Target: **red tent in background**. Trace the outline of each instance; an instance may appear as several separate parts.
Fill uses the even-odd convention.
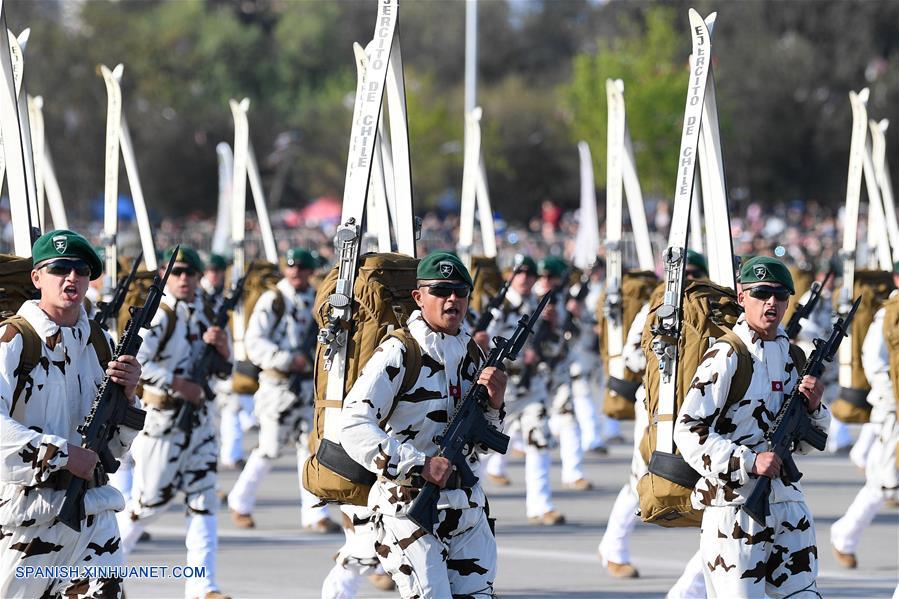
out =
[[[303,222],[310,223],[320,223],[339,222],[342,214],[342,204],[340,200],[333,196],[323,196],[316,199],[307,206],[300,210],[299,215]]]

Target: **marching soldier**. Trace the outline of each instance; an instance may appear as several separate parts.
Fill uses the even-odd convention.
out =
[[[575,415],[572,391],[572,376],[571,371],[574,355],[576,338],[567,339],[560,327],[564,312],[569,311],[576,315],[580,313],[582,306],[574,299],[567,299],[567,291],[561,291],[556,301],[565,301],[565,305],[559,305],[559,315],[553,335],[553,365],[547,381],[547,394],[551,396],[551,409],[550,426],[553,433],[558,438],[561,460],[561,477],[564,488],[577,491],[586,491],[593,488],[592,483],[586,479],[583,469],[583,450],[579,425]],[[561,284],[563,290],[568,289],[563,280],[570,271],[564,260],[556,256],[547,256],[538,263],[539,278],[536,286],[539,294],[553,292]]]
[[[813,519],[799,482],[786,483],[780,476],[781,459],[769,450],[764,436],[785,399],[797,384],[806,401],[806,407],[813,425],[825,433],[831,416],[821,400],[824,384],[809,375],[798,381],[799,373],[789,351],[789,342],[781,325],[789,296],[795,291],[788,269],[775,258],[757,256],[742,264],[738,300],[744,310],[733,330],[751,353],[753,369],[746,395],[721,414],[738,362],[736,353],[726,342],[715,343],[700,364],[675,423],[674,441],[689,465],[702,475],[694,490],[691,503],[698,509],[704,508],[700,547],[707,592],[710,597],[816,596],[817,552]],[[758,524],[740,508],[762,475],[771,478],[770,513],[764,526]],[[805,453],[810,447],[801,442],[798,450]]]
[[[552,436],[549,427],[548,398],[548,383],[545,368],[541,366],[538,354],[527,345],[523,355],[523,369],[531,368],[534,373],[528,385],[523,382],[523,371],[513,376],[506,404],[508,428],[519,430],[524,443],[525,453],[526,514],[531,524],[558,525],[565,523],[565,516],[553,508],[549,477],[550,469],[550,457],[549,452]],[[532,292],[538,276],[537,263],[529,256],[523,255],[502,306],[494,311],[494,319],[486,332],[477,332],[474,338],[483,350],[494,336],[508,337],[516,326],[521,315],[532,312],[538,302]],[[485,464],[489,479],[500,485],[508,485],[509,481],[505,473],[506,456],[492,453]],[[552,306],[546,306],[542,318],[551,319],[553,312]]]
[[[408,402],[398,395],[405,369],[404,342],[391,338],[381,344],[364,368],[343,403],[341,443],[351,458],[379,476],[367,499],[377,537],[375,547],[383,567],[392,576],[402,597],[494,597],[493,585],[496,575],[496,546],[485,493],[479,483],[464,489],[457,477],[451,480],[452,464],[446,458],[434,456],[437,446],[433,440],[446,426],[446,419],[474,382],[485,385],[490,399],[485,418],[499,430],[502,426],[505,374],[496,368],[485,368],[475,380],[484,355],[462,326],[473,279],[458,258],[446,252],[434,252],[423,259],[417,269],[418,288],[411,293],[419,307],[408,319],[409,336],[420,346],[425,365],[412,388],[423,398]],[[427,533],[404,515],[418,488],[427,480],[441,487],[436,535]],[[477,475],[478,455],[472,448],[467,460]]]
[[[0,427],[2,434],[3,477],[0,486],[0,597],[70,596],[115,597],[122,595],[121,578],[86,579],[78,578],[17,577],[18,567],[67,567],[78,571],[85,566],[115,567],[124,564],[114,512],[125,508],[120,492],[107,483],[96,453],[80,446],[81,440],[76,428],[83,423],[105,374],[124,388],[125,396],[134,399],[141,370],[134,356],[123,356],[114,362],[102,363],[100,356],[112,356],[110,337],[90,323],[82,304],[90,281],[102,276],[103,262],[85,238],[69,230],[55,230],[40,237],[33,246],[32,282],[41,294],[40,300],[26,301],[17,312],[16,320],[0,324]],[[79,533],[54,520],[72,476],[88,480],[84,499],[86,515]],[[121,425],[107,446],[117,458],[125,453],[138,432]],[[39,348],[40,362],[28,372],[22,370],[27,334]]]
[[[144,366],[142,399],[147,412],[146,422],[132,449],[135,466],[132,498],[126,510],[118,517],[124,553],[130,553],[145,527],[164,513],[168,505],[179,491],[184,492],[187,515],[186,545],[188,566],[204,569],[205,576],[187,580],[186,597],[224,598],[215,581],[215,563],[217,547],[216,513],[219,501],[216,495],[218,450],[213,415],[202,386],[205,381],[190,380],[194,364],[206,344],[212,345],[223,360],[230,359],[229,337],[223,329],[210,326],[201,298],[197,292],[203,264],[195,249],[181,245],[173,266],[162,301],[137,356]],[[195,408],[187,431],[176,426],[179,413],[188,402]],[[172,257],[173,247],[165,253],[166,262]]]
[[[206,267],[200,282],[200,287],[205,301],[215,310],[224,299],[225,279],[225,274],[227,267],[227,262],[225,258],[218,254],[212,253],[206,263]]]
[[[609,514],[607,526],[598,548],[599,557],[610,574],[617,578],[639,578],[639,572],[631,563],[629,541],[636,522],[639,499],[637,492],[637,483],[648,471],[639,449],[642,438],[648,425],[648,416],[645,403],[645,388],[641,385],[636,393],[633,447],[630,478],[621,488]],[[646,367],[646,358],[642,349],[642,332],[651,307],[648,302],[638,312],[627,333],[622,353],[625,368],[636,374],[642,374]],[[687,281],[708,278],[708,266],[704,256],[693,250],[688,250],[685,277]],[[692,570],[688,567],[681,579],[689,587],[694,587],[692,573],[698,574],[701,583],[702,574],[699,568]],[[690,595],[680,592],[677,587],[669,591],[669,599]],[[690,588],[686,591],[702,591],[703,589]]]
[[[899,492],[899,476],[897,472],[896,455],[899,430],[896,420],[897,391],[894,385],[898,373],[891,373],[891,365],[899,364],[899,359],[895,354],[899,349],[894,342],[891,346],[887,341],[888,333],[895,340],[899,307],[899,261],[893,265],[893,278],[894,288],[889,302],[878,310],[864,340],[862,348],[862,363],[866,377],[872,387],[867,399],[872,405],[871,423],[878,428],[875,440],[868,454],[865,467],[866,481],[843,517],[833,523],[831,530],[831,541],[838,563],[847,568],[857,568],[856,550],[863,530],[869,525],[887,499],[896,499]]]
[[[255,305],[245,335],[245,342],[248,358],[261,369],[259,389],[255,395],[255,413],[260,425],[258,448],[254,449],[227,499],[233,522],[244,529],[256,526],[252,516],[259,487],[284,447],[291,442],[295,445],[298,466],[302,524],[311,531],[321,533],[337,532],[341,528],[328,517],[327,508],[317,505],[319,500],[302,486],[302,467],[309,453],[306,435],[313,422],[313,355],[318,329],[312,316],[315,293],[308,280],[318,265],[311,253],[304,248],[293,248],[286,252],[286,267],[276,289],[266,291]]]

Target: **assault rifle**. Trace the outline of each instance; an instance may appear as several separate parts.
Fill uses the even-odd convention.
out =
[[[573,340],[578,331],[576,324],[576,317],[567,307],[569,300],[574,300],[579,303],[584,301],[589,291],[590,269],[588,268],[582,275],[578,283],[577,293],[572,293],[570,287],[564,304],[565,312],[564,318],[561,324],[560,329],[563,339],[566,343]]]
[[[531,382],[541,363],[546,362],[546,357],[543,351],[543,346],[549,339],[553,332],[550,324],[546,319],[542,319],[534,333],[531,343],[538,357],[534,363],[525,365],[518,383],[521,388],[526,389],[530,389]],[[546,293],[544,299],[549,296],[549,304],[555,306],[568,280],[572,268],[568,267],[563,274],[559,283]]]
[[[771,451],[778,455],[782,461],[782,478],[787,483],[799,481],[802,477],[791,454],[800,442],[806,442],[816,449],[824,451],[828,434],[814,427],[809,418],[805,400],[799,390],[799,384],[805,375],[820,377],[824,370],[825,362],[832,362],[843,339],[848,335],[852,319],[861,301],[860,297],[855,300],[850,311],[845,317],[838,320],[827,340],[815,339],[814,343],[815,347],[805,367],[799,376],[792,392],[781,407],[765,437]],[[741,508],[752,518],[763,527],[770,512],[769,499],[771,479],[765,476],[760,476],[755,487]]]
[[[801,330],[802,327],[800,323],[802,319],[807,318],[812,314],[820,298],[821,292],[824,287],[833,274],[833,269],[829,269],[822,283],[816,281],[812,283],[809,297],[805,304],[799,304],[790,319],[785,329],[785,331],[789,339],[795,339]]]
[[[111,300],[107,302],[103,301],[98,302],[97,306],[98,310],[94,317],[94,321],[104,328],[108,330],[108,321],[119,313],[132,283],[134,279],[143,256],[142,250],[133,264],[129,275],[125,278],[119,280],[116,287]]]
[[[436,456],[446,458],[451,461],[455,468],[453,476],[458,476],[462,486],[470,488],[478,481],[467,462],[464,451],[466,447],[481,444],[501,454],[506,454],[510,437],[488,425],[484,413],[488,403],[488,390],[482,385],[475,382],[462,399],[445,429],[437,439],[439,447]],[[482,367],[495,367],[505,370],[504,360],[514,361],[523,347],[533,327],[549,300],[550,294],[546,294],[532,314],[522,316],[515,331],[508,339],[497,337],[493,340],[494,345]],[[437,519],[437,503],[441,488],[428,480],[424,485],[407,512],[407,516],[424,529],[433,534]],[[474,376],[476,382],[481,371]]]
[[[120,464],[110,452],[108,445],[118,426],[122,425],[135,430],[143,429],[146,413],[142,410],[131,406],[131,398],[125,396],[122,386],[111,381],[108,374],[103,380],[84,423],[77,428],[82,437],[82,447],[98,454],[99,463],[94,471],[95,482],[105,482],[106,473],[115,472]],[[163,276],[155,275],[143,306],[131,308],[131,317],[115,350],[113,361],[124,355],[135,356],[144,340],[139,334],[140,328],[148,328],[157,310],[180,246],[176,246]],[[71,529],[80,532],[81,522],[85,517],[84,502],[87,480],[72,476],[57,519]]]
[[[315,348],[318,343],[318,326],[313,317],[306,331],[303,344],[299,347],[299,353],[306,357],[308,366],[307,370],[300,372],[291,373],[288,384],[291,392],[295,395],[299,397],[302,383],[312,377],[314,369],[314,352]]]
[[[521,264],[519,263],[514,269],[511,275],[504,283],[502,287],[496,295],[492,297],[482,311],[474,327],[474,332],[486,331],[492,322],[493,318],[493,310],[501,307],[504,300],[510,287],[511,283],[515,276],[521,272]]]
[[[191,372],[190,380],[202,387],[206,400],[214,399],[214,393],[209,385],[208,379],[213,372],[221,369],[221,357],[212,345],[206,343],[199,358],[195,363]],[[230,312],[234,309],[241,300],[247,275],[243,274],[233,286],[229,294],[223,301],[213,317],[211,326],[223,328],[227,325]],[[181,405],[175,420],[175,426],[186,433],[192,429],[191,425],[196,408],[191,402],[184,400]]]

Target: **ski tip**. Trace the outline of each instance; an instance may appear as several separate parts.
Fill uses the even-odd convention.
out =
[[[866,104],[869,98],[870,93],[870,89],[867,87],[865,87],[857,94],[858,98],[864,103]]]
[[[112,75],[119,81],[120,81],[123,75],[124,67],[123,63],[119,63],[112,71]]]
[[[716,21],[717,17],[717,12],[711,12],[704,20],[704,21],[709,29],[712,29]]]
[[[882,119],[877,124],[878,128],[885,134],[889,126],[889,120],[888,118],[884,118]]]
[[[32,100],[36,109],[41,110],[43,107],[43,100],[42,96],[38,95],[39,96],[35,96],[31,97]]]
[[[247,97],[245,97],[240,101],[239,106],[240,110],[247,112],[250,105],[250,99]]]
[[[30,28],[25,28],[16,38],[17,41],[21,48],[24,50],[29,39],[31,31]]]
[[[481,119],[483,114],[483,110],[480,106],[476,106],[470,113],[473,120],[479,122]]]
[[[614,83],[619,92],[622,94],[624,93],[624,83],[622,79],[615,79]]]

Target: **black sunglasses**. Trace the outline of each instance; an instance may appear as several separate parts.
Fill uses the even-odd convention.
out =
[[[91,273],[91,268],[85,261],[81,260],[57,259],[46,264],[41,267],[46,269],[49,274],[56,276],[67,276],[73,269],[78,276],[89,276]]]
[[[192,268],[188,267],[173,267],[171,271],[171,276],[175,278],[179,277],[184,274],[186,274],[189,276],[194,276],[198,274],[198,271]]]
[[[457,284],[441,283],[439,282],[426,285],[419,285],[419,288],[423,287],[428,288],[431,295],[444,298],[448,297],[455,292],[456,297],[461,298],[467,297],[472,289],[466,284]]]
[[[789,290],[781,287],[763,286],[759,286],[748,289],[749,295],[755,299],[766,301],[773,295],[777,301],[788,301],[790,294]]]
[[[688,269],[684,271],[686,277],[692,279],[699,279],[705,277],[705,272],[695,269]]]

